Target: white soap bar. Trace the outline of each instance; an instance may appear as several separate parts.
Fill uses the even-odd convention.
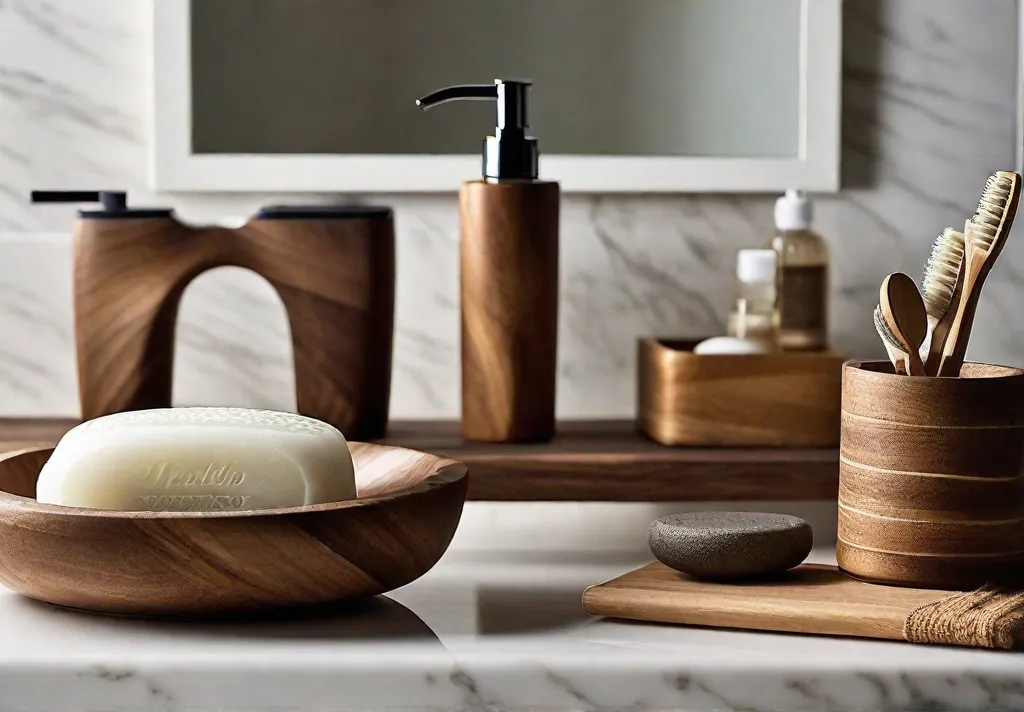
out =
[[[100,417],[73,428],[60,441],[38,477],[37,501],[50,504],[129,511],[221,512],[328,503],[356,498],[353,462],[344,436],[335,428],[319,420],[286,412],[224,407],[195,407],[132,411]]]
[[[726,355],[759,354],[769,353],[768,347],[764,342],[732,337],[714,337],[701,342],[694,347],[693,353],[699,355]]]

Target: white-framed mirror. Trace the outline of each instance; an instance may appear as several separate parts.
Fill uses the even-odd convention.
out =
[[[480,178],[480,140],[494,130],[492,105],[457,105],[422,114],[415,106],[416,97],[449,84],[486,82],[498,77],[532,79],[530,131],[540,139],[542,179],[557,180],[567,192],[738,192],[800,189],[831,192],[839,188],[841,49],[841,0],[414,0],[159,0],[154,15],[152,179],[155,189],[173,191],[439,192],[456,190],[462,180]]]

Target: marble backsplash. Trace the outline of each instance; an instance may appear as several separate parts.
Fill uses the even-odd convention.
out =
[[[155,195],[147,190],[149,0],[3,0],[0,4],[0,334],[0,415],[74,415],[77,411],[71,308],[71,208],[28,205],[31,188],[128,189],[136,204],[171,204],[189,221],[240,219],[265,202],[327,200],[338,196]],[[818,227],[832,248],[832,336],[836,347],[853,356],[881,356],[870,318],[881,277],[896,269],[918,274],[934,237],[947,225],[958,226],[970,215],[987,173],[1015,165],[1017,100],[1016,1],[1004,0],[850,0],[844,10],[843,191],[817,201]],[[562,221],[562,293],[558,409],[561,417],[628,417],[634,413],[634,342],[640,334],[707,335],[721,332],[729,305],[735,250],[761,244],[770,233],[773,196],[688,195],[684,196],[566,196]],[[458,216],[454,194],[360,196],[395,208],[399,243],[397,332],[392,412],[395,417],[456,417],[458,413]],[[179,326],[175,403],[217,403],[289,408],[293,404],[290,352],[283,309],[269,286],[249,273],[225,268],[202,277],[188,290]],[[1024,292],[1024,250],[1011,243],[991,276],[975,327],[970,357],[1011,364],[1024,363],[1024,320],[1013,316]]]

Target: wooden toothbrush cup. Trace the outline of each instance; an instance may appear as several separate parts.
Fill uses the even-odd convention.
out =
[[[1024,554],[1024,370],[976,363],[964,364],[961,379],[897,376],[888,362],[850,362],[843,367],[837,557],[840,568],[853,576],[871,582],[929,588],[962,589],[1020,579],[1018,569]]]

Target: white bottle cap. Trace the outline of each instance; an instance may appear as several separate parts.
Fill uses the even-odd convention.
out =
[[[776,201],[774,214],[776,227],[779,231],[806,230],[810,228],[813,218],[813,204],[802,191],[792,190],[787,190],[784,196]]]
[[[774,283],[776,278],[777,253],[771,249],[743,249],[738,252],[737,263],[737,277],[740,282],[749,284],[758,283]]]

